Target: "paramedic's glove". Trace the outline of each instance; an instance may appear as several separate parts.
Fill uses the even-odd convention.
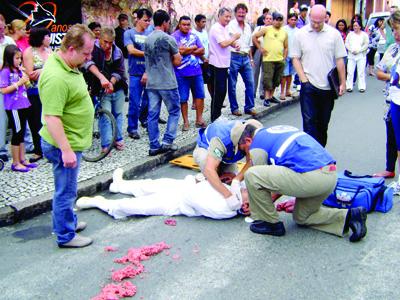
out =
[[[225,199],[226,202],[228,206],[232,211],[236,211],[240,209],[241,207],[241,202],[236,195],[231,195],[230,197],[226,198]]]
[[[240,201],[242,203],[241,189],[241,185],[239,180],[235,179],[231,181],[231,192],[232,194],[237,196],[237,197]]]

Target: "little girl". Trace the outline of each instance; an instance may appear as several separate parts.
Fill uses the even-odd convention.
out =
[[[23,172],[27,172],[32,168],[36,168],[38,164],[30,163],[25,159],[24,136],[25,133],[28,109],[27,109],[30,105],[26,92],[25,83],[29,81],[29,77],[21,71],[22,54],[19,48],[14,45],[7,45],[4,51],[3,62],[3,66],[0,72],[0,91],[4,96],[4,105],[12,130],[11,149],[13,162],[11,168],[12,171]]]

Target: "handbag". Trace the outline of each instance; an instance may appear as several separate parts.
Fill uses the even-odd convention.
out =
[[[327,76],[328,81],[332,90],[334,99],[337,99],[339,96],[340,85],[338,72],[337,67],[333,67],[329,72]]]

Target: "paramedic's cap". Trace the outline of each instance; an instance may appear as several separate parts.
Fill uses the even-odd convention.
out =
[[[278,12],[274,12],[272,15],[273,20],[275,20],[279,19],[283,20],[283,16],[282,14]]]
[[[118,20],[128,20],[129,19],[127,14],[121,13],[120,15],[119,13]]]
[[[304,4],[300,6],[300,11],[308,11],[308,6]]]
[[[236,148],[246,126],[250,124],[251,125],[255,126],[257,128],[261,128],[264,126],[260,122],[254,119],[250,119],[245,121],[239,122],[232,128],[231,133],[231,140],[235,148]]]

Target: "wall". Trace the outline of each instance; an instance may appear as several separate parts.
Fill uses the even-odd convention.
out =
[[[154,11],[158,9],[163,9],[169,11],[174,21],[183,15],[188,15],[193,19],[195,15],[201,13],[205,15],[210,23],[214,23],[216,14],[219,8],[224,6],[232,8],[239,2],[245,3],[249,7],[248,22],[255,23],[257,17],[261,14],[264,7],[273,8],[281,12],[286,16],[287,8],[287,1],[277,0],[249,0],[245,1],[231,0],[210,0],[206,1],[202,0],[149,0],[148,2]],[[116,18],[120,12],[124,12],[129,15],[132,9],[138,4],[138,0],[110,0],[106,1],[90,0],[82,0],[83,22],[88,23],[92,21],[97,21],[104,25],[116,25]],[[143,3],[147,0],[141,0]]]

